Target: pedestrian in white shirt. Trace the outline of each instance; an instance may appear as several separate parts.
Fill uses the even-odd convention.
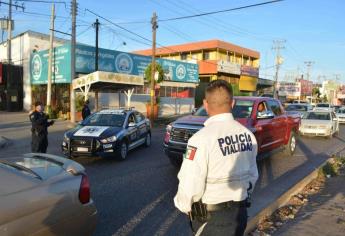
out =
[[[192,230],[197,235],[210,235],[215,236],[228,235],[243,235],[247,224],[247,208],[249,204],[248,198],[250,195],[258,178],[258,174],[256,162],[257,150],[257,143],[254,135],[245,127],[235,120],[231,112],[234,103],[232,90],[229,84],[223,80],[214,80],[208,85],[203,103],[206,110],[209,116],[208,120],[204,123],[204,127],[189,139],[187,148],[181,168],[178,176],[179,182],[178,191],[174,199],[175,205],[179,210],[189,215],[191,220]]]

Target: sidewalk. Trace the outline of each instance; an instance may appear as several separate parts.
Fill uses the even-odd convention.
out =
[[[288,236],[292,235],[301,236],[315,236],[322,235],[336,236],[344,235],[345,229],[345,158],[341,156],[335,156],[330,159],[318,169],[316,170],[317,176],[310,181],[298,192],[290,195],[288,202],[274,211],[272,214],[263,216],[259,222],[256,229],[247,234],[253,236]]]
[[[302,207],[293,220],[288,221],[287,223],[283,225],[275,232],[271,235],[280,236],[301,235],[305,236],[320,235],[340,236],[344,235],[345,229],[345,175],[333,177],[326,180],[325,185],[320,192],[314,195],[310,196],[309,201],[306,205]]]

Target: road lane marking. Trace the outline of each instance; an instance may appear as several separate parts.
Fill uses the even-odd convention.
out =
[[[152,211],[153,211],[158,204],[165,198],[170,191],[170,190],[161,195],[155,200],[148,205],[143,209],[124,225],[114,234],[112,235],[116,236],[120,236],[129,235],[137,225],[139,225],[144,218]]]
[[[176,209],[175,208],[171,215],[167,218],[156,232],[154,235],[157,236],[162,236],[166,235],[167,232],[174,222],[178,217],[181,213]]]

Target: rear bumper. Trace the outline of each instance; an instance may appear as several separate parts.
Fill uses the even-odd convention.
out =
[[[310,129],[300,129],[299,133],[302,135],[309,136],[319,136],[323,137],[332,135],[331,134],[331,131],[327,130]]]

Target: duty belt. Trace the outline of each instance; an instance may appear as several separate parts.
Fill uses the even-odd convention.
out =
[[[240,201],[230,201],[217,204],[205,204],[206,206],[207,211],[216,211],[225,209],[233,207],[247,207],[247,199]]]

